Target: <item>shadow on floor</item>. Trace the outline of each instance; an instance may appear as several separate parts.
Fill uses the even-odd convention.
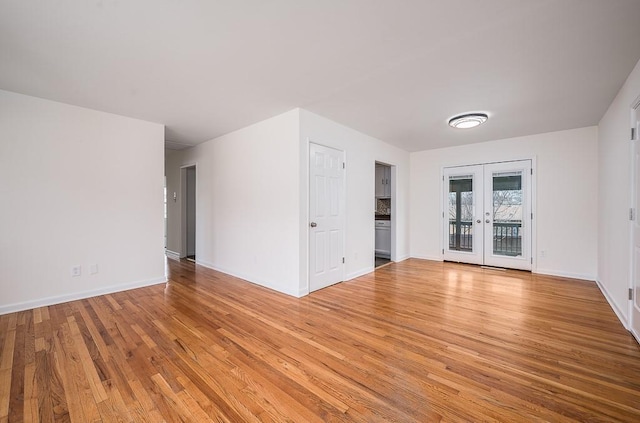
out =
[[[377,268],[391,262],[389,259],[379,257],[375,257],[375,267]]]

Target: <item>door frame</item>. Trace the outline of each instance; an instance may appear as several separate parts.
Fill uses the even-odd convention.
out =
[[[640,295],[635,285],[636,274],[635,247],[636,242],[635,237],[635,226],[638,220],[638,213],[640,202],[640,198],[638,198],[637,191],[640,187],[637,187],[637,181],[636,172],[640,172],[635,159],[637,151],[640,149],[640,94],[632,104],[630,110],[630,128],[634,131],[634,136],[631,140],[630,145],[630,158],[631,180],[630,187],[631,191],[630,196],[630,202],[633,215],[629,220],[630,235],[630,269],[629,288],[632,294],[628,301],[629,307],[628,330],[639,344],[640,342],[640,328],[637,332],[634,327],[634,318],[636,297]],[[640,310],[639,315],[638,320],[640,320]]]
[[[341,200],[344,211],[342,217],[342,240],[341,240],[343,256],[346,258],[347,219],[346,218],[348,206],[348,196],[346,195],[347,179],[347,155],[346,150],[329,145],[325,143],[318,142],[307,138],[306,161],[306,166],[307,174],[306,181],[307,185],[306,219],[306,233],[307,261],[306,265],[307,269],[306,276],[306,294],[312,293],[311,286],[312,271],[311,264],[311,246],[312,238],[310,234],[311,213],[311,186],[312,182],[311,161],[311,146],[312,144],[342,152],[342,160],[345,165],[345,169],[342,180],[342,196]],[[346,268],[346,263],[343,262],[341,269],[341,281],[335,283],[345,282]]]
[[[444,202],[444,183],[445,169],[455,167],[473,166],[513,162],[530,160],[532,173],[530,180],[531,184],[531,212],[533,215],[531,222],[531,240],[530,244],[531,254],[531,272],[536,274],[538,261],[537,252],[537,173],[537,156],[533,155],[528,157],[517,156],[513,157],[506,157],[502,159],[492,159],[481,162],[454,162],[441,166],[440,173],[440,196],[439,194],[440,202],[440,237],[440,248],[442,252],[441,256],[444,261],[444,251],[446,247],[444,243],[445,220],[443,216],[449,210]]]
[[[196,228],[198,220],[197,211],[197,204],[198,176],[198,167],[197,162],[192,163],[180,166],[180,188],[182,195],[180,207],[181,207],[181,231],[180,258],[185,258],[187,255],[187,212],[187,168],[195,168],[196,188],[196,198],[194,198],[196,210]],[[195,232],[196,258],[197,263],[197,228]]]
[[[374,160],[374,174],[376,165],[383,165],[389,167],[390,175],[390,202],[392,212],[391,213],[391,232],[390,259],[391,262],[397,262],[396,250],[397,252],[396,243],[396,235],[397,227],[396,223],[397,213],[397,186],[396,182],[397,178],[397,165],[387,162],[378,160]],[[374,238],[373,257],[372,266],[375,271],[375,231],[374,233]],[[374,214],[377,207],[377,199],[375,193],[375,184],[374,187],[374,194],[373,198],[374,204]],[[374,217],[374,225],[375,223],[375,215]],[[375,174],[374,176],[374,182],[375,180]]]

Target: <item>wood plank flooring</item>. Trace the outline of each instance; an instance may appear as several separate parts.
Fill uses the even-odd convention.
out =
[[[187,262],[169,261],[170,283],[0,316],[0,422],[164,422],[327,422],[331,421],[384,422],[494,421],[505,422],[640,422],[640,348],[618,321],[594,283],[511,271],[501,272],[470,266],[413,259],[383,267],[374,273],[295,299]]]

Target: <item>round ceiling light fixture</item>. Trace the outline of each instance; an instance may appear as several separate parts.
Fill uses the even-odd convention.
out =
[[[467,113],[458,115],[451,118],[448,122],[449,126],[454,127],[452,128],[467,129],[476,127],[487,121],[488,115],[484,113]]]

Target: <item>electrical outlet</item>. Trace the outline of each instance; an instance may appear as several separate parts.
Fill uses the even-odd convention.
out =
[[[546,250],[541,250],[540,252],[540,256],[541,258],[545,258],[546,254]]]
[[[81,267],[80,265],[76,265],[71,268],[71,275],[72,277],[76,277],[81,276]]]

